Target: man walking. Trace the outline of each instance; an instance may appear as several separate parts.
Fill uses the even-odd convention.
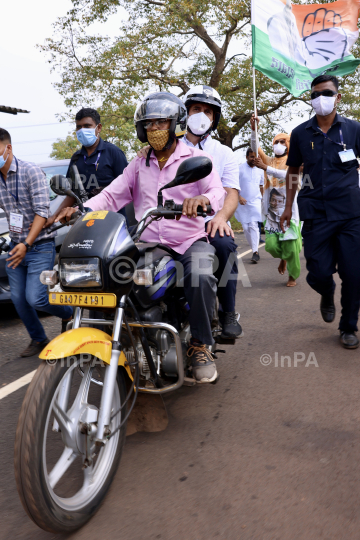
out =
[[[311,100],[315,115],[308,121],[303,123],[292,131],[290,150],[287,163],[289,167],[286,179],[287,194],[285,211],[281,217],[281,226],[284,231],[284,222],[289,223],[291,218],[291,206],[295,196],[301,164],[304,163],[304,179],[298,199],[300,218],[304,222],[302,232],[308,273],[307,280],[310,286],[321,295],[320,311],[325,322],[330,323],[335,319],[335,309],[334,298],[335,284],[333,275],[337,270],[342,281],[341,294],[342,312],[339,327],[341,344],[348,349],[355,349],[360,345],[356,334],[360,300],[360,258],[359,249],[360,227],[360,193],[357,156],[360,156],[360,124],[337,114],[337,106],[341,99],[341,95],[338,91],[338,78],[328,75],[321,75],[312,81],[311,90]]]
[[[261,199],[264,183],[264,172],[255,166],[256,155],[251,148],[248,148],[246,154],[246,162],[240,165],[239,170],[239,179],[240,187],[239,204],[235,214],[236,219],[241,222],[247,242],[248,242],[253,252],[251,262],[255,264],[260,260],[258,249],[260,236],[258,223],[261,221]]]
[[[44,329],[35,310],[43,311],[62,319],[62,331],[64,331],[67,321],[71,319],[72,313],[72,307],[53,306],[49,304],[47,286],[40,283],[40,275],[42,271],[53,269],[55,254],[55,245],[54,238],[57,232],[50,232],[43,227],[48,217],[50,204],[48,183],[42,170],[34,164],[18,160],[13,154],[10,134],[4,129],[0,128],[0,206],[4,211],[9,225],[11,244],[6,268],[11,290],[11,297],[17,311],[31,337],[31,343],[19,356],[28,357],[40,353],[48,342]]]

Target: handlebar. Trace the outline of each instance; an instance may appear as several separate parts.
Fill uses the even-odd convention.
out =
[[[173,200],[166,200],[164,204],[164,209],[171,212],[170,216],[163,216],[169,218],[167,219],[171,219],[171,214],[174,218],[177,215],[181,215],[183,212],[183,204],[175,204]],[[211,205],[207,205],[207,208],[205,212],[200,204],[197,208],[197,216],[204,217],[211,215],[212,211],[212,209]],[[158,209],[159,211],[159,206]]]
[[[52,228],[51,231],[56,231],[64,227],[72,225],[84,214],[79,210],[78,210],[72,214],[72,219],[67,222],[63,224],[59,224],[58,226]]]
[[[177,215],[182,215],[183,211],[183,204],[175,204],[173,200],[165,200],[164,206],[160,205],[154,208],[152,208],[146,211],[139,222],[136,231],[132,236],[133,242],[140,238],[141,235],[151,222],[162,218],[167,219],[175,219]],[[197,207],[197,216],[201,217],[205,217],[213,212],[211,205],[207,205],[207,209],[205,213],[201,205]],[[152,218],[148,222],[147,221],[148,218]]]
[[[199,205],[197,208],[197,215],[200,216],[205,217],[212,214],[212,209],[211,205],[207,205],[207,209],[206,212],[204,211],[202,206]],[[176,214],[182,214],[183,208],[183,204],[174,204],[173,206],[173,210],[174,210]],[[166,204],[167,200],[165,203],[165,208],[166,206]]]

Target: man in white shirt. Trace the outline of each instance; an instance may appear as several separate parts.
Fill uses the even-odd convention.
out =
[[[220,304],[219,317],[222,328],[222,335],[229,338],[241,337],[242,331],[235,312],[235,300],[238,270],[236,252],[237,247],[234,240],[234,234],[228,221],[233,216],[238,204],[239,181],[238,172],[238,164],[232,149],[222,144],[211,137],[211,131],[216,131],[221,115],[221,99],[217,91],[207,85],[200,85],[190,89],[184,97],[184,102],[188,111],[188,119],[187,132],[182,140],[187,145],[191,147],[197,147],[208,153],[213,159],[213,164],[219,175],[227,195],[222,209],[215,215],[205,219],[209,242],[215,247],[219,265],[215,273],[218,280],[218,296]]]
[[[236,219],[242,224],[245,236],[253,252],[251,262],[256,264],[260,259],[258,251],[259,241],[260,237],[258,224],[261,220],[261,199],[263,191],[264,181],[264,172],[255,166],[256,155],[251,148],[248,148],[246,154],[246,162],[240,165],[239,170],[239,180],[241,193],[239,196],[239,204],[235,214]]]

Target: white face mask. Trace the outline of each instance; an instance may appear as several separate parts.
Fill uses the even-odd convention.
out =
[[[189,116],[188,121],[188,126],[193,134],[200,136],[206,133],[209,129],[212,123],[208,117],[202,112],[198,113]]]
[[[273,146],[275,155],[280,156],[284,154],[287,149],[287,147],[280,143],[278,143]]]
[[[320,115],[321,116],[325,116],[331,114],[335,107],[335,101],[337,97],[338,96],[322,96],[322,95],[311,101],[312,106],[316,114]]]

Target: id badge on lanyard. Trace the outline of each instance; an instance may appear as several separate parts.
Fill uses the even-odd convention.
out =
[[[10,215],[10,219],[9,228],[10,232],[18,233],[22,233],[23,229],[23,225],[24,217],[22,214],[18,213],[11,212]]]
[[[15,199],[17,210],[16,212],[10,212],[10,217],[9,228],[10,232],[19,233],[23,233],[23,228],[24,216],[19,212],[18,207],[18,203],[19,199],[18,194],[18,162],[15,157],[16,167],[17,167],[16,172],[16,193],[15,195],[9,191],[10,195]]]
[[[356,158],[354,151],[351,149],[346,149],[346,145],[344,143],[342,131],[341,127],[339,131],[340,135],[340,139],[344,150],[339,152],[338,153],[340,158],[343,164],[344,163],[350,161],[355,160]]]
[[[354,152],[352,149],[348,149],[338,153],[340,158],[342,162],[343,163],[354,160],[356,160],[356,157]]]
[[[341,142],[332,141],[320,128],[318,128],[325,138],[334,143],[343,147],[343,151],[338,152],[338,154],[340,158],[342,163],[348,162],[349,161],[356,160],[355,152],[351,149],[347,149],[345,144],[344,142],[342,130],[340,127],[339,131],[340,139]]]

